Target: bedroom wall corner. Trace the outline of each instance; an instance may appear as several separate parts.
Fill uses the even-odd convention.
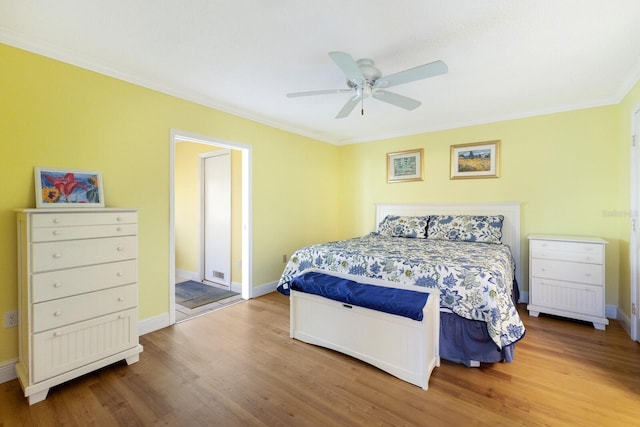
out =
[[[361,235],[374,230],[375,203],[434,203],[521,202],[521,228],[523,276],[528,277],[528,258],[527,235],[534,233],[576,235],[595,235],[608,240],[606,263],[606,302],[617,305],[620,260],[619,233],[619,220],[602,214],[620,203],[620,165],[619,150],[608,148],[616,145],[618,134],[618,111],[616,106],[601,107],[492,123],[341,147],[343,174],[341,202],[346,212],[353,213],[342,234]],[[500,178],[450,180],[450,153],[452,145],[500,139]],[[425,181],[390,184],[386,182],[386,153],[423,147],[425,160]]]

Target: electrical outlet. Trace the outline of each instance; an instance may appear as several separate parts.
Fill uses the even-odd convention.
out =
[[[4,327],[7,328],[16,327],[18,324],[18,314],[17,310],[11,310],[13,311],[9,311],[4,314]]]
[[[285,263],[287,262],[287,256],[288,255],[284,254],[282,256],[282,262]]]

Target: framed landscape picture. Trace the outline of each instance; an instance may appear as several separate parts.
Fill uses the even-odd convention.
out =
[[[35,186],[36,208],[85,207],[104,207],[104,198],[101,173],[97,171],[35,167]]]
[[[450,179],[477,178],[495,178],[499,177],[499,160],[500,140],[476,143],[453,145],[451,147],[451,172]]]
[[[413,181],[423,180],[423,149],[417,149],[415,150],[411,150],[387,154],[387,183]]]

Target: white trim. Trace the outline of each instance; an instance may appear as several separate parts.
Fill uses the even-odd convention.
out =
[[[485,124],[566,112],[619,104],[637,81],[640,74],[640,69],[636,69],[627,80],[621,83],[616,91],[611,94],[592,101],[573,104],[566,104],[511,113],[498,114],[465,121],[452,121],[435,125],[427,125],[407,130],[376,135],[371,137],[340,139],[329,137],[321,131],[311,131],[278,121],[260,114],[251,113],[199,93],[186,90],[158,80],[140,77],[128,72],[123,72],[101,63],[96,62],[95,58],[61,49],[50,45],[44,42],[36,42],[26,39],[20,35],[6,30],[0,30],[0,42],[21,49],[111,77],[172,96],[275,128],[338,146],[375,141],[412,135],[416,135]]]
[[[277,281],[273,281],[275,282],[271,282],[264,284],[258,286],[253,288],[253,294],[252,298],[263,296],[272,292],[275,292],[277,287]]]
[[[630,158],[631,162],[630,169],[630,192],[630,216],[629,221],[630,245],[629,249],[630,275],[630,290],[631,310],[629,322],[629,333],[632,340],[636,341],[640,341],[640,270],[640,218],[638,215],[640,208],[640,118],[637,122],[635,117],[640,111],[640,103],[631,110],[631,138],[636,137],[635,146],[632,139]],[[633,308],[635,304],[635,313],[633,313]]]
[[[159,315],[139,321],[139,335],[143,335],[165,328],[176,322],[170,323],[170,313],[166,312]]]
[[[616,318],[615,318],[622,327],[627,333],[627,334],[631,336],[631,320],[629,316],[617,307],[616,306],[617,311],[617,315]],[[609,308],[607,308],[607,315],[608,317],[608,312]]]
[[[11,360],[7,361],[0,364],[0,384],[16,379],[17,377],[16,369],[15,368],[18,361],[16,358]]]
[[[176,268],[175,271],[176,277],[178,277],[186,279],[195,281],[199,281],[199,276],[198,272],[193,272],[181,269]]]
[[[175,146],[178,141],[186,141],[207,144],[234,150],[240,150],[242,154],[242,259],[242,299],[250,299],[253,295],[252,254],[252,202],[252,147],[248,145],[227,141],[180,130],[170,129],[170,164],[169,168],[170,176],[170,211],[169,234],[170,238],[169,265],[169,303],[169,324],[175,324],[175,198]]]

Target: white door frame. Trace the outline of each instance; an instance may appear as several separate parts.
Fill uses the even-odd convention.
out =
[[[630,242],[630,269],[631,311],[630,332],[631,338],[635,341],[640,341],[640,299],[640,218],[638,214],[640,211],[640,103],[631,111],[631,133],[632,137],[631,158],[631,188],[630,217],[631,221]]]
[[[169,267],[169,304],[170,324],[175,324],[175,193],[175,146],[180,141],[194,142],[241,151],[242,159],[242,255],[241,261],[242,267],[242,299],[252,299],[253,282],[252,277],[252,252],[251,248],[252,224],[251,194],[252,190],[251,177],[251,170],[252,148],[248,145],[223,140],[179,130],[171,129],[170,134],[170,175],[169,179],[170,191],[170,225],[169,236],[170,240]]]
[[[200,209],[199,240],[198,269],[198,274],[201,280],[206,280],[206,274],[207,262],[205,258],[206,254],[206,247],[207,243],[205,230],[206,218],[205,199],[206,189],[205,160],[213,157],[224,156],[228,156],[229,166],[231,163],[231,150],[226,149],[200,154],[199,159],[199,166],[200,170],[199,177]],[[232,246],[231,237],[232,233],[229,231],[228,240],[225,239],[224,244],[228,251],[228,265],[225,271],[227,275],[224,279],[224,283],[230,290],[232,287],[231,274],[232,268],[231,261],[232,257],[231,254]],[[231,228],[231,193],[229,193],[229,209],[228,213],[229,217],[229,229]],[[229,182],[229,192],[231,187],[231,168],[228,175]]]

